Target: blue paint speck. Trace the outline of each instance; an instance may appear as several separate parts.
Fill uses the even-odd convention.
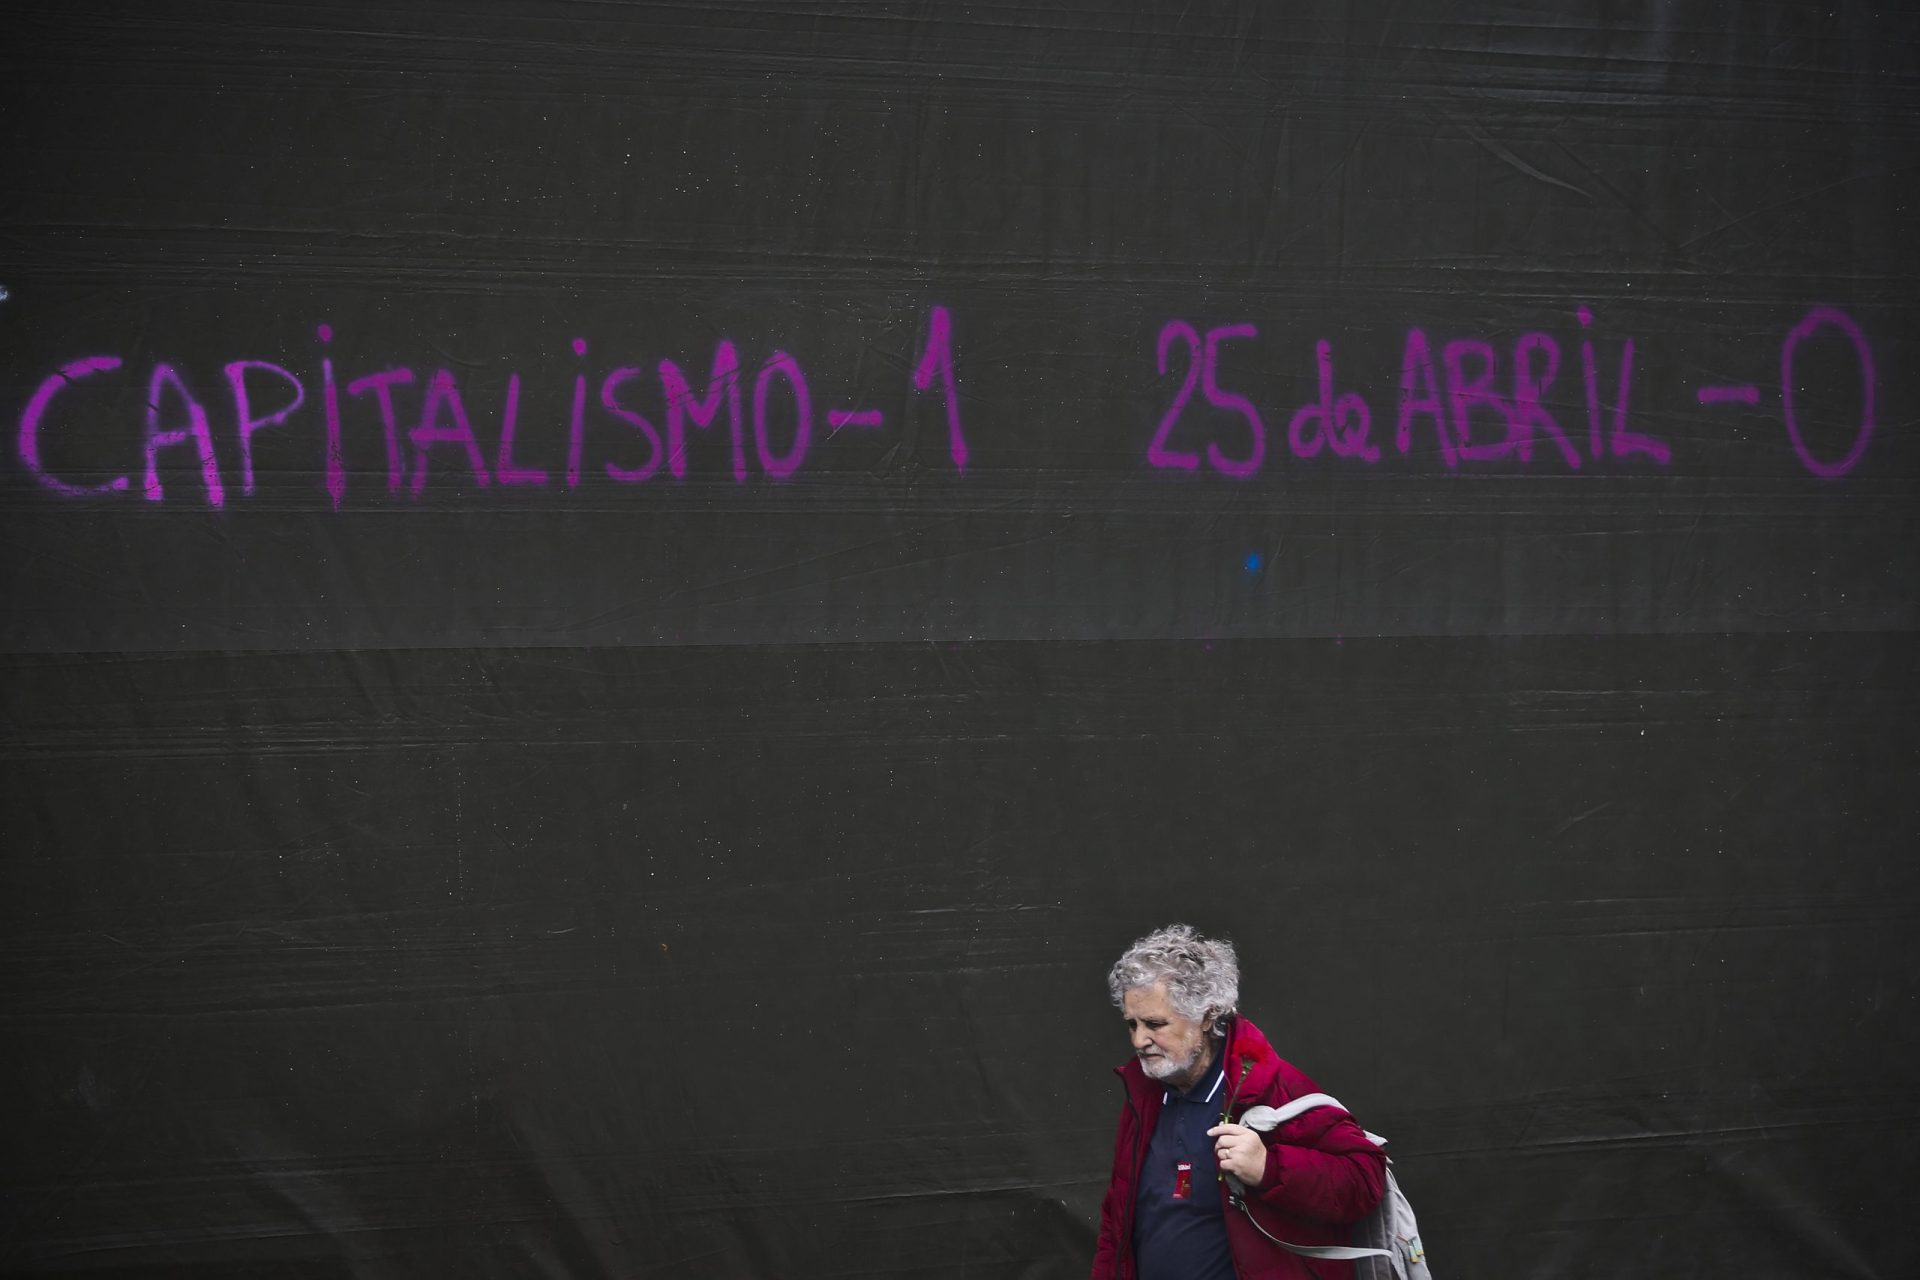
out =
[[[1262,565],[1262,558],[1258,552],[1252,552],[1246,556],[1243,567],[1248,574],[1258,573]]]

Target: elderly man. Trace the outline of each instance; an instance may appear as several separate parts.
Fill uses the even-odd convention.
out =
[[[1108,988],[1127,1025],[1135,1056],[1117,1071],[1126,1089],[1109,1188],[1103,1202],[1092,1280],[1351,1280],[1352,1263],[1300,1257],[1272,1242],[1275,1238],[1299,1245],[1345,1245],[1348,1225],[1370,1214],[1384,1193],[1384,1156],[1347,1115],[1331,1109],[1310,1110],[1265,1135],[1235,1122],[1250,1106],[1272,1106],[1319,1090],[1311,1080],[1277,1055],[1261,1032],[1237,1011],[1239,966],[1231,943],[1204,938],[1185,925],[1172,925],[1139,939],[1111,968]],[[1244,1197],[1234,1197],[1227,1173],[1245,1187]]]

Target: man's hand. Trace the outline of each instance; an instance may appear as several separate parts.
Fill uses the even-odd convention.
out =
[[[1207,1130],[1207,1136],[1215,1141],[1215,1151],[1217,1162],[1221,1170],[1232,1174],[1249,1187],[1257,1187],[1262,1181],[1266,1168],[1267,1152],[1260,1134],[1240,1124],[1223,1124]]]

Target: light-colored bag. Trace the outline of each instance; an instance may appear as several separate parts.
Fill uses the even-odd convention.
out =
[[[1228,1174],[1232,1189],[1231,1203],[1246,1213],[1251,1224],[1272,1242],[1296,1254],[1316,1258],[1353,1261],[1356,1280],[1431,1280],[1413,1211],[1396,1184],[1389,1159],[1383,1196],[1373,1213],[1353,1226],[1351,1246],[1300,1246],[1274,1237],[1253,1217],[1244,1200],[1244,1186]],[[1350,1115],[1344,1106],[1329,1095],[1315,1092],[1293,1100],[1279,1108],[1257,1106],[1247,1109],[1238,1122],[1259,1132],[1268,1132],[1310,1110],[1328,1106]],[[1367,1139],[1382,1148],[1387,1140],[1363,1129]]]

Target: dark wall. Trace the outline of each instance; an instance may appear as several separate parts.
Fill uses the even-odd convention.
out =
[[[1920,23],[1863,5],[1295,6],[491,3],[363,9],[253,4],[22,6],[1,45],[0,346],[4,852],[0,857],[0,1073],[13,1119],[0,1179],[0,1270],[138,1275],[1083,1276],[1090,1259],[1126,1048],[1102,976],[1129,938],[1178,917],[1240,944],[1246,1008],[1284,1054],[1388,1136],[1443,1276],[1902,1276],[1920,1260],[1899,1213],[1920,1176],[1916,1131],[1920,791],[1914,338]]]

